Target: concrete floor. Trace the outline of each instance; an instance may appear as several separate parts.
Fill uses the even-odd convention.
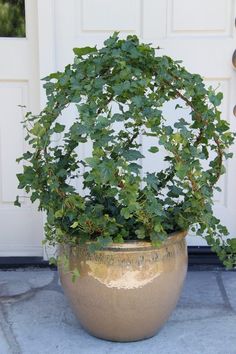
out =
[[[26,270],[21,269],[13,271],[0,271],[0,354],[109,354],[192,354],[236,354],[236,272],[216,271],[189,271],[182,295],[177,307],[170,319],[157,336],[147,340],[133,343],[115,343],[96,339],[85,332],[75,318],[71,311],[58,283],[57,272],[47,269],[43,270],[36,269]]]

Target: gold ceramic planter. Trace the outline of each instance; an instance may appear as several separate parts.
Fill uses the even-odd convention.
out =
[[[187,232],[179,232],[171,235],[160,248],[153,248],[149,242],[134,241],[121,244],[114,244],[103,250],[90,254],[86,246],[78,248],[61,247],[61,253],[69,254],[69,265],[67,270],[60,268],[61,283],[75,313],[81,324],[88,332],[97,337],[114,341],[134,341],[144,339],[155,335],[168,318],[177,303],[187,270],[187,251],[185,237]],[[79,270],[80,276],[73,284],[71,272],[76,266]]]

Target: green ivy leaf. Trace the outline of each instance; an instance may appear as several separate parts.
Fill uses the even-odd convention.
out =
[[[178,162],[175,167],[177,176],[181,179],[184,179],[186,177],[188,169],[189,169],[189,166],[182,163],[183,162]]]
[[[86,46],[87,47],[79,48],[73,48],[73,50],[74,54],[78,56],[79,57],[81,57],[88,54],[97,52],[97,48],[96,47],[92,47]]]
[[[159,148],[155,146],[151,146],[153,147],[150,147],[148,151],[150,151],[152,153],[157,153],[159,150]]]
[[[36,136],[39,136],[40,137],[44,135],[46,130],[45,127],[44,127],[38,122],[37,122],[30,131],[30,133]]]
[[[93,168],[98,167],[96,166],[100,163],[100,159],[98,157],[94,156],[95,157],[89,157],[85,159],[85,161],[89,166]]]
[[[129,149],[131,150],[127,150],[123,152],[123,157],[128,161],[132,161],[137,160],[141,158],[145,158],[144,157],[139,150],[133,150]]]
[[[76,220],[70,227],[73,229],[77,228],[77,227],[79,224],[78,220],[77,222]]]
[[[54,129],[55,133],[60,133],[64,131],[65,127],[65,125],[60,124],[56,122]]]
[[[140,227],[139,229],[135,230],[135,234],[136,234],[138,239],[144,239],[146,235],[145,236],[146,232],[144,227]]]
[[[19,201],[19,196],[17,196],[15,202],[14,200],[14,205],[20,207],[21,207],[21,203]]]
[[[55,212],[55,218],[59,218],[63,217],[64,213],[62,209],[58,210]]]

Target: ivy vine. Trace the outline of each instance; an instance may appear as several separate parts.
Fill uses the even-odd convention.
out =
[[[24,160],[23,173],[18,174],[19,187],[30,193],[31,202],[39,201],[39,210],[45,210],[47,215],[46,232],[46,241],[52,244],[77,244],[90,240],[94,240],[91,247],[98,248],[110,242],[121,242],[134,239],[150,240],[154,245],[159,246],[171,232],[184,229],[191,229],[198,235],[203,236],[227,267],[236,266],[236,238],[229,239],[227,230],[213,214],[213,194],[220,176],[224,173],[223,160],[233,156],[227,151],[234,140],[234,134],[230,132],[228,122],[221,119],[221,113],[218,109],[222,99],[222,93],[217,93],[211,88],[206,88],[200,75],[189,73],[180,63],[167,56],[157,56],[154,48],[147,44],[140,43],[136,36],[130,36],[121,40],[116,32],[110,37],[104,43],[104,47],[100,49],[88,47],[74,49],[75,57],[74,63],[66,66],[64,71],[53,73],[46,77],[44,86],[47,96],[47,104],[39,115],[27,114],[24,123],[27,133],[26,139],[31,147],[18,161]],[[153,162],[156,172],[142,172],[142,162],[145,157],[141,151],[142,143],[140,136],[155,139],[156,143],[148,150],[154,157]],[[173,125],[169,124],[163,111],[163,104],[178,99],[175,110],[189,109],[189,117],[177,119]],[[64,110],[71,105],[76,106],[77,112],[71,125],[60,123],[60,117]],[[90,157],[83,159],[81,152],[84,145],[90,141],[92,145],[92,152]],[[159,172],[160,156],[160,148],[166,152],[165,158],[166,168]],[[72,182],[78,178],[82,179],[84,192],[80,194]],[[55,144],[55,138],[60,135],[60,142]],[[20,204],[17,196],[16,204]]]

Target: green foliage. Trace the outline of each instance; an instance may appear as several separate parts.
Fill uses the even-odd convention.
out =
[[[68,244],[77,245],[91,240],[90,249],[95,250],[105,246],[111,242],[121,242],[134,239],[150,240],[158,247],[172,231],[192,228],[208,242],[229,268],[236,265],[236,252],[235,239],[231,240],[227,239],[228,231],[212,213],[213,194],[217,182],[224,171],[222,163],[224,158],[230,158],[231,154],[228,149],[234,140],[234,134],[230,132],[228,123],[221,119],[218,107],[222,99],[222,94],[206,88],[201,77],[190,73],[178,62],[166,56],[158,56],[150,45],[140,43],[136,36],[129,36],[125,39],[119,39],[118,34],[114,33],[101,49],[87,47],[74,49],[75,57],[74,63],[66,66],[63,72],[54,73],[45,78],[45,88],[48,100],[46,106],[38,116],[28,113],[24,123],[28,133],[26,139],[32,148],[18,160],[25,160],[23,173],[18,175],[19,187],[31,193],[31,201],[39,200],[39,209],[47,212],[46,237],[49,244]],[[140,135],[156,139],[156,143],[148,149],[158,160],[159,146],[165,149],[168,167],[162,171],[151,173],[141,173],[141,161],[146,157],[140,151]],[[181,98],[182,103],[176,105],[175,109],[190,109],[189,121],[181,118],[172,126],[168,125],[162,111],[163,103]],[[71,126],[64,126],[58,122],[62,112],[70,105],[76,105],[78,111]],[[80,155],[83,144],[89,141],[93,144],[91,156],[83,160]],[[80,195],[72,183],[75,178],[80,178],[85,192]],[[55,145],[55,136],[59,132],[61,139],[59,144]],[[119,126],[115,131],[114,125]]]
[[[0,0],[0,37],[25,37],[25,9],[24,0]]]
[[[78,55],[76,56],[81,57],[90,53],[95,52],[97,51],[96,47],[84,47],[82,48],[74,48],[73,50],[75,55]]]

